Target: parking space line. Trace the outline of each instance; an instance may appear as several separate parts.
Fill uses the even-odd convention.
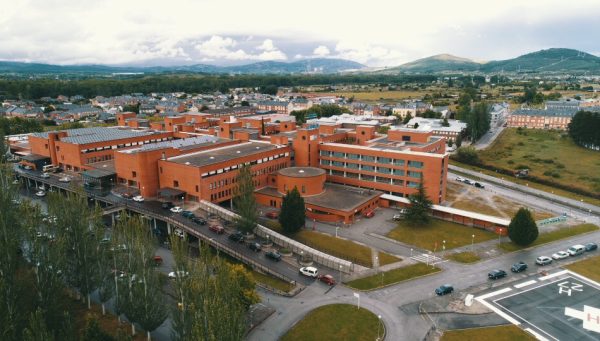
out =
[[[505,293],[510,291],[513,289],[506,287],[508,288],[506,288],[483,295],[476,298],[477,299],[483,300],[488,298],[491,297]]]
[[[483,298],[479,297],[475,299],[491,310],[511,323],[517,326],[519,326],[521,323],[490,303],[486,301]]]
[[[525,331],[530,333],[531,334],[537,339],[541,341],[548,341],[550,340],[546,338],[541,335],[530,328],[526,328]]]
[[[532,280],[522,283],[514,285],[515,288],[521,288],[538,282],[535,280]]]
[[[559,276],[569,273],[569,271],[568,270],[564,270],[545,276],[541,277],[538,279],[542,281],[546,280]]]

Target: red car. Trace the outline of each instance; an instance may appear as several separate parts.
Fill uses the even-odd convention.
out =
[[[363,216],[367,218],[372,218],[374,215],[374,211],[367,211],[363,213]]]
[[[160,266],[163,262],[163,260],[161,256],[157,255],[153,257],[154,262],[156,266]]]
[[[318,278],[321,282],[328,284],[330,286],[332,286],[336,284],[336,282],[332,275],[319,275]]]
[[[277,212],[271,211],[272,212],[268,212],[264,215],[268,218],[272,219],[276,219],[278,218],[278,214]]]
[[[218,234],[223,234],[224,232],[224,228],[222,226],[213,224],[209,226],[209,230],[210,230]]]

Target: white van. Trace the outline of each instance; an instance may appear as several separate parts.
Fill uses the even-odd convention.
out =
[[[44,165],[42,169],[43,172],[45,173],[49,172],[53,172],[59,167],[51,164],[48,165]]]
[[[576,245],[572,246],[567,250],[571,257],[572,256],[576,256],[584,253],[585,251],[585,246],[583,245]]]

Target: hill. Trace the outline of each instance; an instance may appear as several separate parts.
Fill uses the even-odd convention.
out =
[[[500,61],[492,61],[482,65],[481,71],[486,72],[560,72],[600,72],[600,58],[585,52],[572,49],[560,48],[552,48],[523,55],[516,58]]]
[[[128,73],[180,73],[184,72],[201,73],[228,73],[251,74],[280,74],[303,73],[336,73],[350,70],[363,69],[364,65],[349,60],[320,58],[322,59],[308,59],[291,62],[283,62],[269,61],[233,66],[219,66],[202,64],[167,67],[162,66],[142,67],[95,65],[59,65],[36,63],[31,63],[0,61],[0,74],[105,74]]]
[[[466,58],[462,58],[447,54],[440,54],[433,56],[420,59],[407,63],[401,65],[397,67],[387,69],[383,72],[399,72],[422,73],[436,73],[464,71],[475,71],[480,68],[481,64]]]

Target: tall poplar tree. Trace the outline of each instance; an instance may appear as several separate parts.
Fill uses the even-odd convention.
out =
[[[256,227],[258,218],[257,206],[254,194],[255,186],[253,182],[252,170],[250,164],[244,164],[239,170],[236,180],[237,185],[234,192],[235,196],[233,200],[234,207],[239,216],[235,220],[236,227],[241,231],[247,233],[252,233]]]

